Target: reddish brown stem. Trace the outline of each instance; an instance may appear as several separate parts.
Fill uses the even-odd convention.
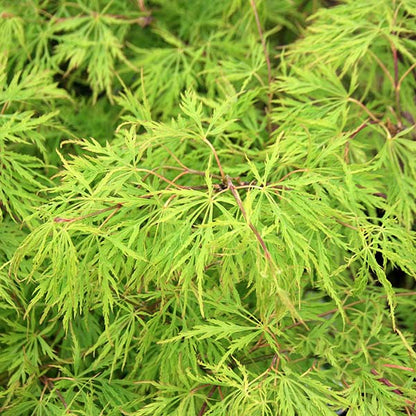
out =
[[[147,10],[145,5],[145,1],[143,0],[137,0],[137,1],[140,11],[144,13],[148,11]]]
[[[393,364],[383,364],[384,367],[397,369],[407,371],[414,372],[415,370],[414,368],[402,366],[397,365]]]
[[[109,207],[99,210],[92,212],[92,213],[81,216],[74,218],[71,219],[58,217],[54,218],[54,222],[59,223],[70,223],[74,222],[88,218],[99,215],[106,212],[113,210],[116,210],[116,212],[122,207],[122,203],[119,203],[114,206]]]
[[[39,378],[44,384],[47,389],[52,392],[53,391],[55,391],[56,394],[63,405],[66,410],[68,407],[68,406],[64,398],[58,389],[55,389],[54,383],[50,380],[53,380],[45,376],[43,376]]]
[[[410,73],[412,71],[416,68],[416,62],[409,67],[401,77],[399,81],[398,80],[397,88],[400,92],[401,85],[404,80]]]
[[[263,239],[260,234],[256,228],[251,222],[248,217],[240,197],[238,191],[233,184],[231,179],[227,174],[226,179],[226,183],[229,189],[233,195],[242,214],[248,225],[255,235],[261,246],[265,255],[266,259],[270,262],[272,259],[269,251]]]
[[[346,100],[353,103],[354,103],[363,109],[373,121],[377,123],[381,123],[381,122],[366,106],[360,101],[351,97],[350,97]]]
[[[207,138],[203,138],[203,141],[209,146],[211,150],[214,155],[215,159],[221,175],[222,180],[225,182],[225,176],[224,171],[220,162],[218,154],[216,151],[216,150],[212,144]]]
[[[301,172],[306,172],[309,170],[304,168],[303,168],[301,169],[296,169],[283,176],[284,177],[280,178],[278,182],[282,182],[283,181],[293,174]]]
[[[399,79],[398,58],[398,54],[397,49],[393,43],[392,42],[391,47],[393,56],[394,70],[394,86],[396,105],[396,109],[399,127],[402,127],[401,116],[400,92]]]
[[[273,95],[271,88],[272,80],[272,76],[270,56],[268,52],[267,47],[262,28],[256,5],[255,0],[250,0],[251,7],[252,7],[256,23],[257,28],[260,38],[267,67],[268,81],[268,92],[267,115],[268,121],[267,125],[269,133],[271,132],[271,126],[270,119],[272,103]]]
[[[100,226],[99,228],[102,228],[116,213],[121,209],[122,205],[123,204],[117,204],[116,208],[110,214],[104,221]]]
[[[342,221],[336,218],[335,217],[335,221],[341,225],[345,226],[346,227],[357,231],[358,229],[358,228]]]
[[[200,411],[198,412],[198,416],[203,416],[207,409],[208,405],[208,399],[212,397],[212,395],[216,392],[214,391],[220,387],[216,385],[214,385],[207,394],[206,399],[201,407]]]
[[[394,387],[394,386],[388,379],[383,377],[379,377],[378,380],[379,381],[389,387]],[[398,389],[393,389],[392,391],[397,394],[399,395],[403,395],[403,393]],[[379,374],[375,369],[371,369],[371,373],[376,376],[379,376]]]
[[[2,12],[0,15],[0,18],[11,18],[15,17],[15,15],[11,13],[6,12]]]
[[[9,105],[9,101],[5,101],[2,107],[0,114],[3,115],[7,109],[8,105]]]
[[[348,141],[346,143],[344,153],[344,159],[348,164],[349,162],[349,157],[350,141],[354,139],[358,133],[364,129],[369,125],[377,123],[373,120],[366,119],[359,127],[357,127],[351,134]]]
[[[389,387],[395,387],[387,378],[383,377],[379,377],[379,373],[374,369],[370,370],[372,374],[378,377],[377,380],[381,383]],[[406,401],[407,405],[412,407],[406,407],[406,411],[409,415],[409,411],[412,414],[416,414],[416,412],[414,408],[414,402],[408,399],[404,400]],[[403,394],[401,390],[397,388],[393,388],[392,391],[393,392],[398,395],[403,396]]]

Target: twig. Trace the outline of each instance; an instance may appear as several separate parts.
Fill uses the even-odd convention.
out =
[[[146,11],[147,13],[147,8],[146,8],[144,0],[137,0],[138,6],[141,12],[145,13]]]
[[[163,170],[164,169],[180,171],[187,174],[192,174],[204,177],[206,176],[206,172],[204,171],[199,171],[191,168],[187,168],[187,167],[182,168],[175,166],[171,166],[166,165],[158,167],[157,167],[152,170],[155,171],[159,169]],[[222,180],[222,178],[220,175],[212,174],[210,174],[209,177]]]
[[[267,66],[268,80],[268,92],[267,115],[268,120],[267,125],[269,133],[271,132],[271,126],[270,119],[272,103],[273,94],[271,88],[272,78],[270,57],[268,52],[266,43],[262,29],[256,5],[255,0],[250,0],[251,7],[252,7],[255,18],[257,28],[260,38]]]
[[[404,79],[408,76],[410,72],[416,68],[416,62],[409,67],[401,77],[398,82],[397,85],[397,90],[400,91],[401,85]]]
[[[150,25],[153,19],[153,17],[149,15],[147,16],[142,16],[135,18],[130,18],[127,16],[119,14],[100,14],[96,12],[91,12],[91,14],[81,15],[66,17],[59,17],[53,16],[49,19],[58,23],[83,18],[83,19],[91,17],[96,18],[100,16],[105,18],[109,18],[130,24],[135,23],[144,28]]]
[[[163,181],[177,188],[184,188],[168,179],[162,175],[159,174],[153,170],[151,170],[143,168],[136,169],[137,172],[145,172],[149,174],[149,175],[153,175],[157,177]]]
[[[219,386],[215,385],[210,389],[210,390],[207,395],[205,400],[199,412],[198,411],[198,416],[203,416],[207,409],[208,405],[208,399],[212,397],[212,396],[215,392],[216,389],[219,389]]]
[[[226,177],[224,173],[224,171],[221,164],[217,153],[214,147],[210,141],[206,138],[204,136],[203,140],[210,148],[213,153],[218,167],[221,175],[221,177],[225,184]]]
[[[342,225],[348,228],[358,231],[358,228],[342,221],[336,218],[335,217],[335,221],[341,225]]]
[[[114,212],[116,212],[122,207],[122,203],[119,203],[114,206],[109,207],[99,210],[92,212],[92,213],[77,217],[70,219],[66,218],[56,217],[54,218],[54,222],[59,223],[71,223],[88,218],[99,215],[106,212],[113,210],[117,210]],[[109,218],[107,218],[106,222]]]
[[[272,81],[271,68],[271,64],[270,59],[262,29],[261,24],[257,10],[256,3],[255,5],[255,0],[250,0],[251,7],[252,7],[255,18],[256,23],[258,32],[260,37],[266,62],[267,64],[268,76],[268,80],[269,88]]]
[[[307,169],[304,168],[300,169],[296,169],[283,176],[284,177],[280,178],[278,182],[282,182],[283,181],[293,174],[296,173],[302,172],[306,172],[309,170]]]
[[[53,380],[45,376],[41,376],[40,379],[44,384],[47,389],[52,392],[53,390],[56,393],[59,399],[63,405],[66,410],[68,407],[68,406],[64,398],[58,389],[55,389],[54,383],[50,380]]]
[[[397,365],[393,364],[389,364],[385,363],[387,364],[383,364],[384,367],[397,369],[407,371],[414,372],[415,370],[414,368],[402,366]]]
[[[117,205],[113,212],[110,213],[110,214],[104,221],[100,226],[99,228],[102,228],[116,213],[122,208],[122,204],[117,204]]]
[[[396,106],[397,118],[399,128],[402,128],[403,126],[401,118],[401,105],[400,101],[399,78],[398,55],[397,48],[391,40],[389,40],[390,45],[392,52],[393,57],[394,75],[394,86]],[[391,25],[393,29],[396,24],[397,18],[400,7],[400,5],[395,9]],[[398,34],[394,29],[391,34],[396,36]]]
[[[380,376],[378,372],[374,369],[371,369],[370,372],[374,375],[378,377],[380,378],[376,379],[381,383],[389,387],[395,387],[387,378],[383,377],[379,377]],[[397,388],[395,388],[391,391],[398,395],[403,396],[403,392],[399,389]],[[414,402],[408,399],[406,399],[406,403],[409,405],[410,405],[414,406]],[[411,408],[409,410],[414,414],[416,414],[415,410]]]
[[[376,61],[380,67],[386,75],[390,81],[393,87],[394,87],[394,80],[392,76],[385,65],[384,64],[378,57],[376,54],[374,54],[370,49],[369,51],[372,56]]]
[[[368,118],[367,120],[362,123],[351,135],[348,139],[349,139],[346,143],[344,151],[344,159],[346,163],[349,163],[349,156],[350,144],[350,140],[354,139],[357,134],[362,130],[368,126],[369,122]]]
[[[349,138],[351,140],[355,138],[357,134],[369,125],[375,124],[375,122],[367,119],[368,120],[364,121],[356,130],[355,129]]]
[[[360,107],[368,114],[371,119],[377,123],[378,123],[382,124],[381,120],[376,117],[362,102],[358,100],[351,97],[350,97],[346,100],[353,103],[354,103]]]
[[[395,332],[398,334],[402,341],[404,345],[414,360],[416,358],[416,354],[413,348],[408,342],[402,333],[398,328],[395,328]]]
[[[0,18],[4,18],[4,19],[8,18],[12,18],[16,16],[12,13],[4,12],[1,13],[0,14]]]
[[[398,56],[397,49],[393,43],[391,41],[391,47],[393,56],[394,70],[394,87],[396,104],[396,108],[399,126],[400,127],[402,126],[401,117],[400,91],[399,88],[399,79],[398,60]]]
[[[8,105],[9,105],[9,101],[5,101],[2,107],[0,114],[3,115],[7,109]]]
[[[272,258],[266,244],[261,236],[259,232],[249,219],[246,212],[241,199],[239,195],[238,191],[232,182],[231,178],[226,174],[226,183],[229,189],[234,197],[241,212],[248,225],[255,235],[261,246],[265,255],[266,259],[270,262],[272,261]]]
[[[388,137],[391,137],[391,133],[388,127],[379,119],[360,101],[351,97],[350,97],[346,100],[357,105],[364,110],[374,123],[380,125],[385,131],[386,132]]]

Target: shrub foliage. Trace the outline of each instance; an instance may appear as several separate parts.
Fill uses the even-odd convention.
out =
[[[0,27],[0,414],[8,415],[213,415],[281,416],[342,414],[385,416],[416,413],[415,363],[416,189],[416,0],[279,0],[136,0],[26,0],[1,2]]]

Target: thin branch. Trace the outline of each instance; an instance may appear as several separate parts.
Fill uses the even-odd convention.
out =
[[[394,72],[394,89],[395,93],[396,109],[398,118],[399,126],[403,125],[402,124],[401,119],[401,111],[400,96],[400,92],[398,87],[399,85],[399,79],[398,58],[398,54],[397,49],[393,43],[391,41],[391,47],[393,56]]]
[[[414,372],[415,370],[414,368],[402,366],[397,365],[393,364],[383,364],[384,367],[397,369],[407,371]]]
[[[9,105],[9,101],[5,101],[2,107],[0,114],[3,115],[7,109],[8,105]]]
[[[350,144],[350,140],[354,139],[357,134],[362,130],[368,126],[369,122],[368,118],[366,121],[365,121],[355,130],[354,131],[348,139],[350,139],[346,142],[344,152],[344,159],[346,163],[349,163],[349,156]]]
[[[186,186],[177,184],[176,181],[187,174],[205,177],[207,172],[192,169],[183,164],[168,148],[164,148],[178,163],[180,167],[176,166],[164,165],[155,168],[151,170],[144,170],[149,173],[143,177],[144,181],[150,174],[155,175],[155,171],[164,169],[173,170],[180,172],[173,180],[169,180],[161,175],[159,177],[170,185],[174,185],[177,189],[200,190],[208,189],[208,185]],[[296,169],[285,175],[276,182],[268,182],[259,185],[257,181],[243,181],[238,177],[230,177],[231,180],[236,182],[239,184],[234,186],[235,189],[257,189],[261,190],[265,188],[271,188],[279,190],[293,190],[294,188],[278,184],[293,174],[301,172],[307,172],[308,169],[301,168],[303,169]],[[217,190],[223,192],[227,191],[226,182],[221,175],[218,175],[210,173],[209,177],[223,181],[219,184],[212,184],[212,187]],[[222,174],[224,172],[222,166],[219,160],[218,155],[211,143],[209,143],[211,148],[216,156],[217,164]],[[372,194],[386,199],[387,197],[385,194],[377,192]],[[367,124],[374,124],[376,123],[370,120]],[[352,135],[357,134],[358,133],[357,129]],[[363,125],[358,128],[363,129]]]
[[[358,228],[342,221],[336,218],[334,218],[337,223],[339,223],[339,224],[351,229],[358,231]]]
[[[399,84],[399,77],[398,56],[398,52],[396,47],[394,43],[389,39],[390,46],[392,51],[393,58],[394,76],[394,86],[396,106],[397,115],[397,119],[399,128],[402,128],[401,112],[400,93],[398,86]],[[393,29],[391,32],[392,35],[397,36],[397,32],[394,29],[397,19],[400,6],[395,8],[391,26]]]
[[[267,47],[262,28],[256,5],[255,0],[250,0],[251,7],[252,7],[256,23],[257,28],[260,38],[267,66],[268,80],[268,95],[267,112],[267,116],[268,122],[267,123],[269,134],[271,131],[270,117],[271,113],[273,94],[271,88],[272,80],[272,76],[270,56],[268,52]]]
[[[221,389],[221,386],[218,386],[218,392],[221,400],[224,400],[224,396]]]
[[[137,172],[145,172],[151,175],[153,175],[157,177],[163,181],[177,188],[182,188],[181,186],[176,184],[172,181],[168,179],[162,175],[159,174],[153,170],[146,169],[142,168],[136,169]]]
[[[387,378],[383,378],[381,377],[377,380],[384,384],[388,386],[389,387],[394,387],[394,386]],[[376,376],[379,376],[379,373],[374,369],[370,369],[371,373]],[[399,390],[397,389],[391,390],[397,394],[402,395],[404,394]]]
[[[180,173],[171,181],[175,183],[176,183],[180,178],[190,173],[188,172],[184,171]],[[169,185],[167,188],[168,190]]]
[[[208,399],[210,399],[218,388],[220,387],[216,385],[214,385],[210,390],[207,395],[205,400],[199,412],[198,411],[198,416],[203,416],[207,409],[208,405]]]
[[[401,85],[404,80],[410,73],[412,71],[416,68],[416,62],[409,67],[401,77],[398,82],[397,86],[397,90],[400,91]]]
[[[395,328],[395,332],[398,334],[401,339],[403,343],[403,344],[408,351],[414,360],[416,358],[416,354],[413,348],[408,342],[402,333],[398,328]]]
[[[250,0],[251,7],[252,7],[255,18],[257,28],[260,38],[263,49],[264,54],[267,65],[268,75],[268,83],[270,87],[270,85],[272,81],[270,56],[268,52],[267,47],[262,29],[256,5],[255,0]]]
[[[390,380],[384,377],[380,377],[379,373],[374,369],[370,369],[371,373],[376,376],[378,381],[383,384],[389,387],[397,387],[392,383],[390,381]],[[409,408],[407,408],[412,414],[416,414],[416,412],[414,408],[414,402],[408,399],[404,399],[408,405],[413,406]],[[398,388],[393,388],[392,391],[393,392],[398,395],[403,396],[403,392]]]
[[[83,19],[91,17],[94,18],[101,17],[114,19],[127,24],[131,24],[135,23],[139,25],[140,27],[144,28],[150,25],[154,18],[150,15],[146,16],[142,16],[135,18],[131,18],[127,16],[119,14],[100,14],[96,12],[92,12],[91,14],[80,15],[67,17],[61,17],[51,16],[50,20],[58,23],[83,18]]]
[[[4,18],[4,19],[8,18],[12,18],[16,16],[12,13],[4,12],[1,13],[0,14],[0,18]]]
[[[214,147],[210,141],[208,139],[204,137],[203,140],[210,148],[213,153],[222,178],[222,179],[225,184],[226,178],[224,171],[221,164],[217,153]]]
[[[387,68],[384,64],[378,57],[376,54],[374,54],[370,49],[369,51],[371,55],[376,61],[380,67],[383,71],[390,81],[393,87],[394,87],[394,80],[392,76]]]
[[[367,119],[368,120],[364,121],[356,130],[355,129],[349,138],[351,140],[355,138],[357,134],[369,125],[374,124],[375,124],[375,122]]]
[[[255,235],[261,246],[266,258],[269,262],[273,261],[271,255],[264,241],[259,232],[249,219],[246,212],[241,199],[239,195],[238,191],[232,182],[231,178],[227,174],[226,179],[226,183],[229,189],[233,195],[242,214],[248,225]]]
[[[68,406],[64,398],[59,390],[55,388],[54,383],[50,380],[53,380],[45,376],[41,376],[40,379],[44,384],[47,389],[51,392],[54,391],[63,405],[65,409],[68,409]]]
[[[293,174],[296,173],[302,172],[306,172],[309,170],[304,168],[303,168],[301,169],[297,169],[292,171],[285,175],[281,178],[280,178],[278,182],[282,182],[283,181]]]
[[[70,219],[66,218],[56,217],[54,218],[54,222],[59,223],[71,223],[88,218],[96,216],[109,211],[114,210],[116,212],[122,207],[121,203],[116,204],[116,205],[99,210],[92,212],[92,213],[77,217]],[[108,217],[107,219],[104,223],[109,219]]]
[[[206,172],[204,171],[195,170],[190,168],[184,167],[186,168],[182,168],[175,166],[171,166],[165,165],[163,166],[157,167],[153,169],[153,171],[166,169],[179,171],[188,174],[192,174],[204,177],[206,176]],[[219,175],[213,174],[209,174],[209,177],[221,180],[223,178]]]
[[[391,137],[391,132],[387,126],[379,119],[360,101],[351,97],[350,97],[346,100],[353,103],[354,103],[364,110],[374,123],[379,125],[384,129],[387,134],[388,137]]]
[[[145,1],[143,0],[137,0],[138,6],[141,12],[145,13],[148,12],[148,11],[145,5]]]
[[[205,384],[203,384],[196,387],[191,390],[190,393],[192,393],[192,394],[198,391],[199,390],[213,385],[207,383]]]
[[[99,228],[102,228],[116,213],[122,208],[122,204],[118,204],[114,210],[114,211],[110,213],[110,214],[104,221],[100,226]]]
[[[381,120],[376,117],[362,102],[358,100],[351,97],[350,97],[346,100],[353,103],[354,103],[360,107],[368,114],[371,119],[377,123],[381,123]]]
[[[182,163],[178,157],[166,146],[163,144],[162,143],[161,147],[166,150],[175,161],[182,167],[186,170],[188,170],[188,167]]]

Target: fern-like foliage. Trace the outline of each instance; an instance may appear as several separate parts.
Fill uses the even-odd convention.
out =
[[[416,413],[414,332],[415,322],[416,233],[415,96],[416,79],[415,0],[321,1],[222,0],[88,1],[29,0],[20,2],[1,1],[0,134],[0,413],[7,415],[76,415],[196,416],[395,415]]]

